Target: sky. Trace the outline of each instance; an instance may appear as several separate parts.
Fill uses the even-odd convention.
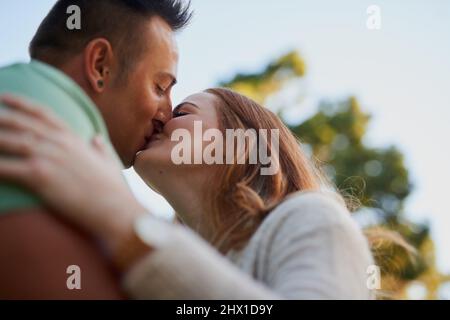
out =
[[[321,99],[340,99],[350,95],[356,96],[364,109],[372,115],[367,141],[370,145],[383,147],[395,144],[405,155],[405,162],[410,171],[414,190],[406,204],[407,217],[417,221],[429,221],[437,249],[437,264],[443,272],[450,272],[450,251],[446,248],[450,241],[450,216],[447,199],[450,157],[448,140],[450,136],[450,0],[387,0],[383,1],[349,0],[334,1],[272,0],[267,1],[247,0],[192,0],[195,16],[191,25],[177,36],[180,58],[178,73],[179,83],[174,89],[174,105],[188,95],[214,85],[233,76],[237,72],[258,71],[272,60],[293,49],[298,50],[307,63],[306,88],[307,102],[299,113],[306,117]],[[0,66],[28,59],[27,46],[37,27],[54,2],[50,0],[0,0]],[[133,172],[126,172],[131,186],[140,200],[157,214],[166,215],[172,210],[160,197],[150,192]],[[367,9],[371,5],[377,5],[381,10],[381,30],[369,30],[366,25]]]

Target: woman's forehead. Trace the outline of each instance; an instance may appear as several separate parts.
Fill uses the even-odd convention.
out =
[[[182,101],[181,104],[190,104],[200,109],[209,109],[212,107],[216,107],[219,103],[219,98],[212,94],[207,92],[200,92],[189,96]]]

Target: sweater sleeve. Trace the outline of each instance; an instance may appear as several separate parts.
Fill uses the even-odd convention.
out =
[[[166,230],[166,243],[161,246],[137,263],[124,277],[124,288],[132,298],[139,299],[206,299],[237,300],[280,299],[277,295],[240,270],[219,253],[205,241],[192,231],[184,227],[176,225],[167,225]]]
[[[263,270],[269,287],[284,298],[291,299],[372,299],[372,294],[367,285],[367,269],[373,262],[366,238],[343,205],[329,196],[318,193],[306,193],[285,203],[281,213],[275,223],[269,224],[265,232],[274,235],[271,241],[261,245],[268,248]]]
[[[191,230],[181,226],[169,225],[165,232],[167,241],[135,265],[124,278],[124,286],[131,297],[139,299],[221,299],[225,300],[276,299],[370,299],[371,294],[366,285],[367,278],[366,271],[372,260],[367,242],[358,226],[353,222],[348,211],[336,201],[326,196],[311,192],[288,200],[271,213],[252,238],[249,249],[242,259],[252,263],[257,270],[255,279],[234,265]]]

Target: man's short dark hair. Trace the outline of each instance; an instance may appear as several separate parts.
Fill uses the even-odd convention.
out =
[[[182,0],[58,0],[41,24],[31,42],[29,49],[31,58],[41,60],[57,67],[63,65],[67,59],[75,54],[80,53],[91,40],[100,37],[106,38],[112,45],[119,58],[122,73],[127,73],[143,52],[147,45],[142,38],[144,22],[153,17],[157,16],[162,18],[175,32],[187,25],[191,18],[190,3],[183,4]],[[66,25],[69,15],[66,9],[72,5],[77,5],[81,10],[81,29],[69,30]]]

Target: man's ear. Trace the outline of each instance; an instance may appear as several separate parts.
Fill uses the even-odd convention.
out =
[[[92,90],[97,93],[101,93],[111,80],[111,71],[113,64],[114,53],[113,52],[112,47],[109,41],[103,38],[97,38],[90,41],[84,50],[84,63],[85,73]]]

